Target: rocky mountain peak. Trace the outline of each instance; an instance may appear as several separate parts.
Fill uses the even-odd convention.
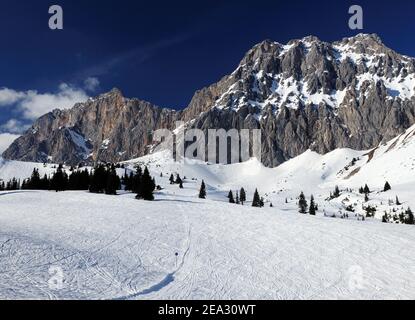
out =
[[[123,98],[124,96],[121,90],[117,88],[114,88],[107,93],[102,96],[110,97],[119,98]]]
[[[343,38],[340,42],[341,44],[345,44],[354,45],[358,43],[360,43],[364,44],[368,46],[385,46],[382,40],[378,35],[374,33],[372,34],[367,34],[361,33],[353,37]]]
[[[125,99],[123,94],[120,89],[116,88],[113,88],[112,90],[106,93],[102,94],[97,97],[89,99],[89,102],[104,101],[111,104],[114,104],[119,107],[125,104],[127,99]]]
[[[153,143],[151,131],[160,128],[174,129],[176,120],[187,122],[192,126],[205,130],[212,128],[261,129],[263,133],[263,163],[269,166],[275,166],[310,149],[323,153],[339,148],[369,149],[396,136],[415,122],[415,60],[399,54],[385,46],[377,35],[360,34],[354,37],[331,43],[322,41],[316,37],[310,36],[283,44],[269,40],[259,43],[246,53],[236,70],[210,86],[197,91],[186,109],[180,112],[155,106],[150,103],[136,99],[126,99],[118,88],[67,110],[57,110],[40,118],[29,131],[15,142],[4,154],[4,158],[35,161],[75,162],[84,161],[120,161],[138,157],[150,151]]]

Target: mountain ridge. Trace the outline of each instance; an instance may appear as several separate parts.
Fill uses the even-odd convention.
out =
[[[137,99],[126,99],[116,87],[109,92],[65,110],[56,110],[38,119],[30,130],[15,141],[2,156],[7,159],[43,162],[50,161],[72,163],[102,161],[117,162],[139,157],[150,152],[153,144],[151,132],[161,128],[173,130],[177,120],[186,122],[189,127],[206,130],[215,128],[232,129],[262,129],[262,159],[265,166],[274,167],[311,149],[319,153],[324,154],[338,148],[369,149],[395,137],[415,123],[415,60],[397,53],[384,45],[378,35],[359,35],[330,43],[311,36],[289,41],[286,45],[266,40],[256,45],[247,52],[234,72],[208,87],[196,91],[188,107],[181,111],[165,108]]]

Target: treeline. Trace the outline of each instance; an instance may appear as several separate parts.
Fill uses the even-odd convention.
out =
[[[59,165],[55,173],[51,176],[47,176],[46,174],[42,177],[40,177],[39,170],[35,168],[32,173],[30,178],[24,180],[21,186],[21,190],[55,190],[56,192],[70,190],[88,190],[90,175],[87,169],[83,171],[75,171],[69,176],[64,170],[62,165]]]
[[[18,180],[15,178],[11,179],[8,182],[0,181],[0,191],[6,191],[19,190],[21,187],[20,180]]]
[[[99,164],[91,171],[85,168],[84,170],[75,170],[71,168],[69,176],[64,169],[63,165],[59,165],[54,174],[50,176],[45,175],[41,177],[38,168],[34,169],[30,178],[26,179],[21,183],[15,177],[6,183],[0,181],[0,191],[20,190],[53,190],[57,192],[66,191],[88,191],[92,193],[101,193],[109,195],[117,195],[117,190],[121,190],[124,184],[126,190],[137,194],[136,199],[154,200],[153,193],[156,187],[155,179],[151,177],[147,166],[144,171],[138,166],[135,173],[129,175],[125,174],[121,180],[116,171],[117,166],[113,164]]]

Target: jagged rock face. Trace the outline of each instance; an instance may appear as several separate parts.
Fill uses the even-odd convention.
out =
[[[309,37],[283,45],[269,41],[264,41],[248,52],[235,72],[210,88],[198,92],[186,112],[194,117],[201,112],[206,112],[203,116],[198,116],[194,126],[205,129],[209,127],[236,128],[253,128],[252,119],[257,119],[257,125],[262,131],[263,163],[268,166],[275,166],[310,149],[324,154],[338,148],[369,149],[396,136],[415,122],[415,64],[413,59],[400,55],[384,46],[376,35],[361,35],[330,44],[321,41],[314,37]],[[215,102],[210,101],[212,96],[216,97]]]
[[[183,120],[192,126],[206,130],[212,128],[262,129],[262,160],[266,166],[275,166],[310,149],[324,154],[337,148],[369,149],[396,136],[415,123],[415,60],[403,56],[386,47],[376,35],[359,35],[333,43],[325,43],[314,37],[291,41],[286,45],[264,40],[246,54],[235,72],[209,87],[196,92],[189,106],[181,112],[159,108],[143,101],[124,99],[118,89],[66,111],[55,111],[40,118],[28,132],[14,143],[4,154],[4,158],[32,161],[47,161],[48,157],[54,161],[73,163],[85,160],[117,161],[130,159],[147,153],[152,143],[151,131],[160,128],[173,129],[176,120]]]
[[[115,90],[84,103],[78,104],[70,110],[56,110],[38,119],[30,130],[24,135],[15,141],[4,154],[5,159],[17,159],[25,161],[34,161],[43,162],[50,161],[72,163],[101,161],[114,162],[139,157],[147,152],[152,140],[152,131],[161,128],[167,128],[172,129],[176,115],[175,111],[159,108],[149,103],[134,99],[125,99],[119,90]]]

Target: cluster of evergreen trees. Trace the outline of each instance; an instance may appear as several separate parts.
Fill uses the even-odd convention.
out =
[[[318,206],[315,202],[314,196],[312,195],[311,194],[310,201],[310,205],[309,205],[303,192],[301,192],[298,203],[299,209],[299,213],[303,214],[307,214],[308,213],[311,215],[316,215],[316,213],[318,210]]]
[[[359,193],[367,195],[371,193],[371,191],[367,184],[363,187],[360,187],[359,189]],[[387,181],[384,186],[383,191],[386,192],[392,190],[392,188],[389,182]]]
[[[136,194],[136,198],[145,200],[150,201],[154,200],[154,196],[153,194],[156,188],[156,184],[155,179],[151,177],[149,171],[146,166],[143,172],[141,166],[137,166],[135,173],[130,173],[130,175],[125,174],[122,181],[125,186],[125,191],[130,191]]]
[[[369,200],[369,194],[372,192],[366,183],[365,186],[359,188],[359,193],[365,196],[365,202],[368,202]],[[330,200],[340,197],[341,193],[341,192],[338,186],[335,186],[335,187],[334,191],[330,193]],[[386,192],[392,189],[390,184],[388,183],[390,182],[386,182],[384,186],[383,191]]]
[[[415,218],[413,213],[411,209],[409,208],[404,212],[400,213],[399,215],[395,213],[394,215],[386,213],[386,211],[382,218],[382,222],[387,223],[399,223],[403,224],[414,225],[415,223]]]
[[[364,187],[360,187],[358,191],[359,191],[360,194],[364,195],[365,199],[365,202],[367,202],[371,199],[369,199],[369,194],[372,192],[366,183]],[[341,193],[341,192],[338,186],[335,186],[335,187],[334,191],[330,193],[330,200],[340,197]],[[386,192],[392,189],[390,184],[388,183],[390,182],[386,182],[384,186],[384,187],[383,191]],[[349,190],[350,192],[353,190]]]
[[[18,180],[15,178],[13,178],[5,183],[4,181],[0,181],[0,191],[7,191],[18,190],[21,188],[20,184],[20,180]]]
[[[232,190],[230,190],[228,195],[229,203],[233,204],[242,205],[246,202],[246,193],[243,187],[242,189],[241,187],[240,191],[236,191],[235,194],[235,198]]]
[[[241,188],[240,191],[236,191],[235,196],[235,198],[232,190],[230,190],[228,195],[229,203],[235,204],[239,205],[239,204],[243,205],[246,201],[246,192],[244,188]],[[252,204],[253,207],[257,207],[261,208],[264,207],[265,202],[263,197],[260,197],[258,190],[256,189],[254,193]]]
[[[58,192],[60,191],[73,190],[88,190],[92,191],[91,186],[93,188],[92,182],[94,181],[93,178],[97,176],[96,171],[91,175],[87,169],[85,169],[82,171],[73,171],[69,176],[65,171],[62,165],[59,165],[52,177],[45,175],[41,178],[39,172],[39,170],[35,168],[32,173],[31,177],[23,181],[21,189],[26,190],[54,190]]]
[[[183,180],[178,173],[175,179],[173,174],[172,173],[169,179],[171,185],[175,184],[179,185],[179,188],[181,189],[185,188],[183,186]]]
[[[359,189],[359,193],[362,194],[363,194],[367,195],[371,193],[371,191],[367,184],[363,187],[360,187]]]
[[[92,193],[104,193],[108,195],[117,195],[117,190],[121,189],[121,181],[117,174],[115,165],[107,165],[99,164],[94,168],[93,172],[90,176],[89,185],[89,191]]]
[[[261,197],[260,196],[258,190],[256,189],[254,193],[254,196],[252,204],[253,207],[257,207],[261,208],[264,207],[264,199]]]
[[[62,164],[57,169],[54,175],[50,179],[46,174],[42,177],[40,177],[39,170],[35,168],[32,173],[31,177],[25,180],[24,179],[20,186],[20,181],[14,178],[7,184],[5,190],[20,190],[18,189],[27,190],[49,190],[64,191],[69,189],[74,190],[80,190],[77,185],[73,184],[73,180],[69,183],[70,180],[65,172],[64,172]],[[72,173],[76,175],[78,173]],[[0,186],[0,190],[2,189]]]
[[[59,165],[52,177],[46,175],[46,174],[42,177],[40,177],[39,170],[35,168],[32,173],[31,177],[23,181],[20,187],[16,189],[29,190],[53,190],[57,191],[76,190],[88,190],[90,186],[91,176],[87,168],[82,171],[74,171],[69,175],[64,171],[63,165]],[[14,178],[13,181],[17,181]]]
[[[46,175],[45,174],[43,178],[40,177],[39,170],[35,168],[32,173],[31,177],[28,179],[24,180],[21,186],[21,189],[32,190],[49,190],[50,186],[50,180],[48,176]]]
[[[247,200],[246,199],[246,192],[244,188],[241,188],[239,192],[237,191],[234,197],[234,193],[231,189],[228,194],[229,203],[234,204],[240,205],[244,205]],[[259,195],[258,190],[255,190],[254,196],[252,204],[253,207],[264,207],[264,199]],[[204,199],[206,199],[207,194],[206,191],[206,185],[204,181],[202,181],[202,182],[199,193],[199,198]]]
[[[340,197],[341,193],[339,188],[336,184],[334,191],[330,193],[330,200]]]
[[[59,165],[55,172],[51,177],[46,175],[40,178],[39,170],[35,168],[30,178],[24,180],[20,186],[20,181],[14,178],[5,184],[4,182],[0,182],[0,191],[9,190],[17,190],[21,189],[28,190],[55,190],[56,192],[70,190],[88,190],[93,193],[104,193],[110,195],[117,195],[117,190],[121,190],[121,181],[116,172],[117,167],[113,164],[98,164],[91,173],[87,169],[81,170],[74,170],[72,167],[70,176],[65,172],[63,165]],[[155,180],[151,177],[147,167],[142,171],[141,167],[137,167],[136,172],[129,175],[125,174],[122,181],[125,186],[125,190],[133,192],[137,194],[137,199],[154,200],[153,193],[155,189]]]

